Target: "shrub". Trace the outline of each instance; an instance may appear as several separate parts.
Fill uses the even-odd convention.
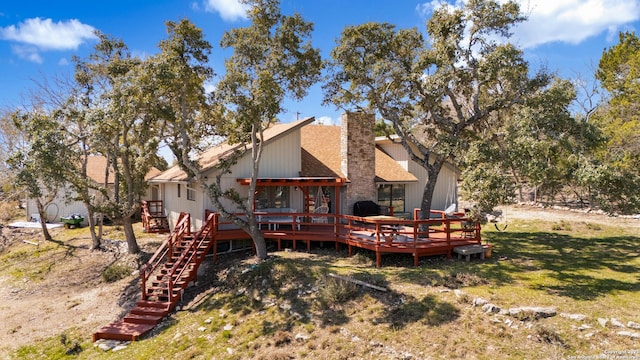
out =
[[[131,272],[130,268],[124,265],[120,264],[110,264],[102,273],[102,277],[105,282],[109,283],[117,281],[129,276]]]
[[[335,278],[327,275],[321,275],[320,279],[323,284],[319,290],[319,299],[324,305],[328,307],[342,304],[350,300],[356,296],[358,291],[357,285],[353,283]]]

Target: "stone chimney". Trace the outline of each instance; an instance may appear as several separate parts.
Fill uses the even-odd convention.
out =
[[[346,113],[342,115],[341,136],[341,171],[347,177],[350,182],[346,188],[345,195],[342,202],[342,214],[353,214],[353,206],[355,202],[365,200],[371,200],[377,203],[377,190],[375,186],[375,135],[374,131],[375,115],[358,112]]]

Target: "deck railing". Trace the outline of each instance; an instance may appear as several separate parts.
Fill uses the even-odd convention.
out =
[[[334,233],[338,239],[341,234],[348,234],[357,231],[368,231],[375,235],[376,241],[382,243],[389,243],[388,233],[395,235],[395,240],[400,239],[405,243],[410,239],[417,241],[421,239],[433,238],[450,241],[459,238],[480,240],[480,224],[472,221],[464,216],[464,213],[458,213],[448,216],[443,211],[433,210],[431,219],[404,219],[384,216],[361,217],[349,215],[278,212],[273,212],[266,216],[259,216],[258,226],[267,235],[277,233],[285,233],[293,237],[298,234],[303,238],[304,234],[315,233]],[[236,225],[229,221],[221,219],[216,222],[216,231],[239,229]],[[245,214],[235,214],[240,217]]]

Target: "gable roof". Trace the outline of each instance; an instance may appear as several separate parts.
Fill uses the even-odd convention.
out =
[[[306,177],[337,177],[346,178],[341,169],[341,126],[317,125],[309,125],[301,128],[302,165],[301,176]],[[378,147],[376,145],[375,152],[375,166],[376,182],[414,182],[418,180],[415,176],[407,171],[396,161]]]
[[[99,184],[103,184],[105,179],[105,171],[107,164],[107,159],[103,156],[96,156],[89,156],[87,159],[87,176],[97,183]],[[113,171],[109,171],[109,175],[107,181],[108,184],[114,184],[114,176]]]
[[[203,152],[198,158],[199,164],[203,172],[212,169],[219,164],[221,160],[230,155],[236,150],[245,145],[242,144],[231,144],[224,142]],[[276,123],[264,131],[264,141],[265,145],[287,134],[296,129],[313,122],[315,119],[312,117],[288,123]],[[171,182],[188,181],[189,179],[186,173],[181,169],[179,165],[174,165],[167,170],[152,178],[151,182]],[[251,149],[251,144],[246,144],[247,149]]]
[[[107,161],[106,157],[97,155],[92,155],[87,157],[87,175],[90,179],[99,184],[104,184],[105,178],[105,172],[107,165]],[[145,181],[162,172],[158,169],[153,166],[145,176]],[[107,180],[108,184],[114,184],[114,172],[112,167],[110,165],[109,169],[110,169]]]

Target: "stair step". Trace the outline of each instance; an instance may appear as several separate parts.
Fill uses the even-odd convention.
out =
[[[161,321],[164,316],[153,315],[133,314],[130,313],[123,318],[124,323],[139,324],[143,324],[156,325]]]
[[[144,300],[141,300],[136,303],[136,306],[141,307],[146,307],[159,308],[166,309],[168,310],[171,304],[168,302],[160,302]]]
[[[168,315],[168,305],[167,308],[151,307],[143,307],[137,306],[133,308],[132,308],[130,312],[130,314],[141,315],[151,315],[163,317],[167,315]]]
[[[147,289],[147,294],[150,295],[157,294],[161,294],[165,295],[168,294],[169,290],[168,288],[158,287],[150,287],[148,288]],[[182,289],[183,288],[178,287],[174,287],[171,292],[175,295],[179,294]]]
[[[93,335],[93,340],[94,342],[100,339],[116,340],[123,341],[135,341],[139,339],[139,337],[150,331],[156,325],[146,324],[127,323],[123,321],[119,321],[108,325],[100,329],[95,333]]]

